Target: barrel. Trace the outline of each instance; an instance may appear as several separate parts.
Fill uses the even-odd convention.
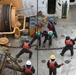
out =
[[[2,4],[4,5],[0,5],[0,32],[9,32],[10,30],[10,12],[11,8],[10,4]]]

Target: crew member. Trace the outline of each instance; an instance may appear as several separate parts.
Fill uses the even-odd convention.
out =
[[[57,36],[58,38],[57,33],[55,29],[55,26],[54,25],[56,24],[53,18],[51,18],[50,17],[49,22],[47,27],[48,29],[53,31],[54,37],[56,37],[57,39]]]
[[[35,68],[31,65],[31,61],[29,59],[27,62],[26,60],[26,65],[24,65],[23,69],[24,75],[33,75],[35,72]]]
[[[38,44],[40,48],[41,44],[41,32],[36,32],[35,36],[34,34],[32,41],[31,39],[30,44],[31,46],[36,39],[37,39],[39,44]]]
[[[23,54],[24,53],[29,53],[29,59],[31,59],[33,53],[31,52],[33,51],[28,50],[32,47],[31,46],[29,43],[29,39],[27,38],[26,38],[24,43],[22,45],[22,50],[16,55],[16,59],[17,58]]]
[[[59,66],[58,64],[55,60],[55,56],[53,54],[52,56],[51,54],[50,59],[49,61],[48,59],[47,66],[49,69],[49,75],[57,75],[56,72],[57,74],[56,70],[57,72],[57,68],[61,67],[63,64],[62,62]]]
[[[42,32],[44,33],[41,35],[45,37],[43,43],[44,48],[45,46],[45,44],[48,39],[49,41],[49,48],[51,44],[52,46],[52,40],[53,32],[50,30],[46,30]]]
[[[71,54],[72,57],[74,53],[73,50],[73,46],[75,43],[76,42],[72,39],[70,39],[70,36],[66,36],[65,43],[66,46],[65,46],[60,54],[62,56],[64,56],[64,53],[68,50],[70,50]]]

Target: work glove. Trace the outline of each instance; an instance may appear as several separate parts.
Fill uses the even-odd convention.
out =
[[[59,64],[62,66],[65,64],[63,63]]]
[[[74,38],[74,41],[76,41],[76,38]]]
[[[22,48],[24,46],[21,45],[18,47]]]
[[[55,25],[58,25],[56,24],[58,23],[54,22]]]

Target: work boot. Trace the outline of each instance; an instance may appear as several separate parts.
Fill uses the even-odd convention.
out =
[[[65,56],[61,53],[60,54],[61,56]]]
[[[40,46],[37,48],[41,48],[41,46]]]
[[[32,56],[29,56],[29,58],[30,60]]]
[[[73,54],[71,54],[71,60],[73,58]]]
[[[58,36],[54,36],[53,38],[58,38]]]
[[[29,59],[31,59],[33,53],[31,52],[29,55]]]
[[[18,55],[16,55],[16,58],[18,58]]]
[[[45,47],[45,44],[43,44],[42,47]]]
[[[48,47],[51,48],[50,44]]]

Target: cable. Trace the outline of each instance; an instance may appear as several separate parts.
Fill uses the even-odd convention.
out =
[[[13,74],[16,75],[17,75],[17,73],[16,69],[14,67],[15,70],[13,70]],[[13,68],[13,61],[11,59],[12,65]]]

